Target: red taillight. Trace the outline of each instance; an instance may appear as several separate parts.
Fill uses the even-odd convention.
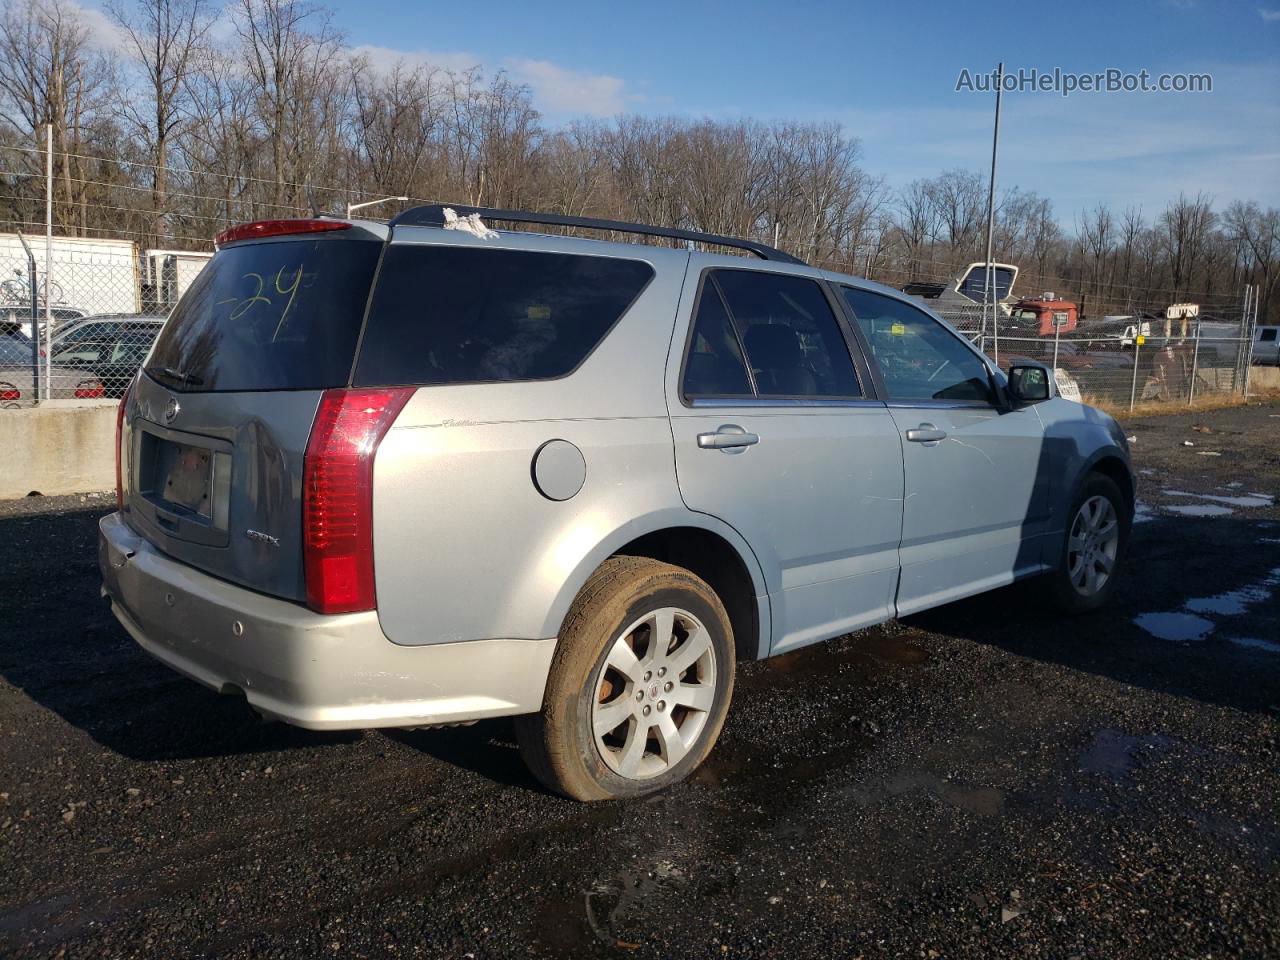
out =
[[[303,529],[304,563],[308,605],[317,612],[329,614],[370,610],[376,607],[372,535],[372,488],[374,459],[379,443],[414,391],[410,388],[388,389],[332,389],[322,395],[305,453],[303,476]]]
[[[22,395],[20,390],[10,384],[0,384],[0,403],[16,403],[20,401]]]
[[[215,239],[215,244],[219,246],[245,239],[253,239],[292,234],[306,234],[349,229],[353,225],[348,222],[319,219],[300,219],[265,220],[237,225],[219,233]]]
[[[123,511],[124,507],[123,466],[123,452],[122,447],[124,418],[126,409],[134,384],[130,382],[118,407],[116,421],[115,446],[115,471],[117,502],[117,509]]]
[[[103,384],[97,380],[87,379],[79,382],[74,391],[74,397],[77,399],[101,399],[105,394],[105,390]]]

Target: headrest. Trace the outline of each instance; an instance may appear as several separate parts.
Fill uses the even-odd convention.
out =
[[[762,368],[777,368],[798,365],[803,361],[803,353],[798,335],[791,327],[781,324],[762,324],[749,327],[744,339],[747,351],[751,358],[752,363]]]

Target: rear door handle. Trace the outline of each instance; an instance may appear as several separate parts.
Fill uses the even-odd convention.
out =
[[[757,434],[745,431],[742,427],[735,424],[728,424],[720,426],[717,431],[698,434],[697,439],[699,448],[729,450],[736,448],[744,448],[758,443],[760,439]]]
[[[945,431],[937,428],[934,424],[925,422],[914,428],[908,429],[905,434],[908,441],[922,443],[935,443],[945,439],[947,435]]]

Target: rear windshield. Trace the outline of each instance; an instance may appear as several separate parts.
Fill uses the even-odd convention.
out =
[[[653,275],[652,267],[642,261],[568,254],[405,244],[389,247],[380,273],[357,366],[357,385],[440,384],[548,379],[565,375],[580,364],[625,312]]]
[[[243,391],[321,389],[347,384],[370,286],[382,244],[376,241],[312,238],[232,246],[219,251],[187,290],[165,324],[146,367],[146,372],[172,389],[196,391]]]

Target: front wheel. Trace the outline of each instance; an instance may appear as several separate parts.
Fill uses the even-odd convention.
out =
[[[1130,517],[1126,502],[1116,482],[1101,474],[1093,474],[1085,482],[1073,505],[1057,568],[1046,577],[1051,598],[1062,611],[1071,614],[1091,612],[1104,605],[1114,591],[1116,574],[1126,552],[1130,528]]]
[[[541,713],[517,719],[517,731],[525,763],[546,786],[572,798],[585,801],[634,797],[658,791],[686,777],[706,758],[721,731],[733,689],[734,661],[731,627],[724,606],[709,585],[688,570],[647,558],[615,557],[606,561],[584,586],[568,616],[556,647]]]

